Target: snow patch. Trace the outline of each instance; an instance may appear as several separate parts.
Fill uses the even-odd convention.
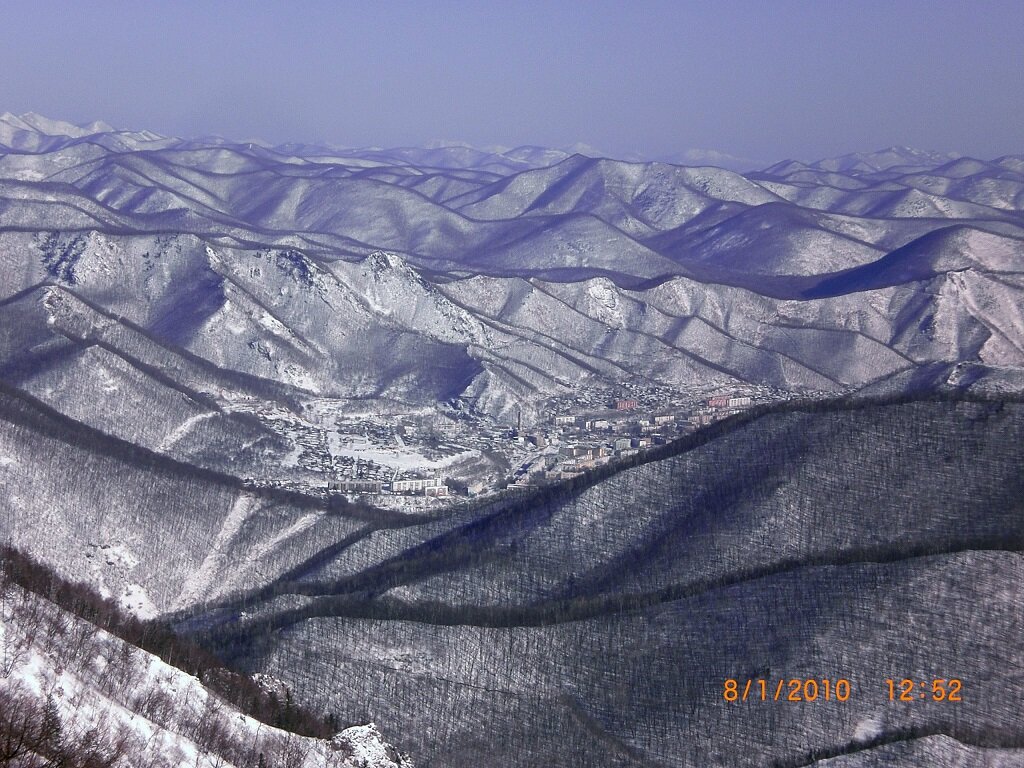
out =
[[[122,609],[134,615],[143,620],[149,620],[157,618],[159,614],[159,610],[146,591],[141,585],[133,583],[126,585],[118,601]]]
[[[389,448],[375,444],[366,439],[343,434],[336,431],[329,431],[327,435],[329,452],[333,458],[348,457],[362,461],[369,461],[393,468],[413,471],[418,470],[427,471],[445,468],[461,461],[474,459],[480,455],[478,450],[469,449],[436,459],[431,459],[411,449]]]
[[[211,418],[217,414],[214,412],[205,412],[190,417],[180,424],[161,441],[156,450],[159,452],[166,452],[177,443],[199,422]]]
[[[876,737],[883,732],[883,724],[875,718],[868,718],[858,722],[855,729],[853,737],[855,741],[866,741]]]
[[[179,609],[191,604],[201,602],[202,598],[210,595],[215,589],[215,581],[225,559],[228,546],[241,528],[245,521],[258,505],[258,498],[248,494],[243,494],[238,497],[225,518],[211,546],[209,553],[199,567],[189,575],[178,598],[174,601],[173,608]]]

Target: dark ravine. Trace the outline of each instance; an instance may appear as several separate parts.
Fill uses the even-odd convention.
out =
[[[339,591],[325,594],[319,588],[301,584],[279,586],[259,597],[292,594],[318,597],[308,607],[277,613],[267,619],[248,622],[243,627],[221,626],[212,634],[200,632],[195,635],[200,642],[213,648],[229,648],[246,639],[282,630],[312,618],[335,617],[412,622],[442,626],[470,626],[488,628],[540,627],[634,613],[656,606],[692,597],[710,595],[726,588],[741,586],[757,589],[762,580],[781,574],[798,573],[804,569],[854,565],[899,563],[927,557],[985,552],[1024,553],[1024,530],[1005,536],[958,540],[944,547],[940,544],[924,544],[913,548],[889,547],[872,551],[844,551],[832,556],[777,563],[754,570],[733,573],[711,581],[672,585],[653,593],[582,597],[551,603],[506,607],[455,606],[429,602],[407,603],[381,594],[391,587],[417,579],[417,574],[406,572],[396,574],[393,581],[381,584],[374,574],[366,574],[364,584],[334,586]],[[229,616],[221,606],[210,606],[211,615]],[[445,563],[447,569],[458,569],[460,562],[454,559]],[[259,602],[238,602],[237,607],[259,607]]]

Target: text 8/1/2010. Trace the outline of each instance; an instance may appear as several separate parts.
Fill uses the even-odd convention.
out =
[[[722,697],[726,702],[767,701],[805,702],[826,701],[847,702],[853,693],[853,686],[848,678],[796,678],[772,680],[749,678],[745,680],[730,678],[723,682]],[[917,681],[910,679],[886,679],[883,690],[890,702],[934,701],[962,702],[962,680],[955,678],[934,678],[926,681]]]

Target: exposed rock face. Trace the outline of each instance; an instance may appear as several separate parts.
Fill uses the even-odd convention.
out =
[[[331,748],[347,756],[348,762],[355,768],[413,768],[414,764],[409,756],[401,753],[392,746],[385,742],[374,723],[347,728],[331,740]]]

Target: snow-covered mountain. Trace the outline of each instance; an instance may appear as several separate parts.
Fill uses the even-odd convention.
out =
[[[114,131],[101,124],[78,127],[32,115],[0,117],[0,301],[7,318],[0,367],[23,372],[18,384],[66,412],[82,415],[83,405],[53,383],[54,370],[77,364],[98,353],[85,326],[105,312],[111,329],[129,324],[167,357],[187,355],[213,376],[253,376],[297,397],[384,398],[421,405],[458,399],[489,417],[537,419],[549,397],[570,395],[580,385],[612,389],[633,381],[676,390],[699,384],[749,383],[789,390],[843,390],[927,375],[940,383],[958,363],[978,363],[986,370],[1019,370],[1024,362],[1020,292],[1024,237],[1024,160],[1012,157],[985,161],[895,149],[806,165],[788,161],[747,177],[720,168],[625,162],[526,148],[487,153],[467,147],[353,150],[168,138],[147,132]],[[104,352],[129,375],[144,376],[115,344]],[[68,306],[95,313],[70,334]],[[78,391],[102,398],[102,388],[88,385]]]
[[[375,722],[429,765],[809,765],[823,756],[847,765],[877,765],[896,753],[909,764],[1020,760],[1014,677],[1000,689],[993,670],[1020,670],[1020,395],[1024,385],[1024,156],[982,160],[896,148],[810,163],[787,161],[757,172],[609,159],[536,147],[341,148],[179,137],[0,115],[0,535],[140,616],[166,618],[257,672],[285,680],[303,700],[344,712],[348,722]],[[327,492],[326,483],[368,465],[445,471],[450,479],[509,474],[523,455],[507,426],[532,426],[636,392],[651,409],[741,390],[774,398],[862,393],[898,398],[887,405],[842,402],[765,412],[698,432],[630,465],[516,497],[491,498],[444,510],[410,504],[385,510]],[[822,679],[850,674],[865,693],[850,706],[725,709],[720,686],[726,677]],[[878,691],[887,677],[963,678],[980,693],[961,708],[893,709]],[[60,655],[39,646],[18,685],[38,691],[70,673],[69,688],[101,697],[94,669],[60,670]],[[193,747],[157,722],[150,732],[188,754]],[[760,752],[733,748],[767,733],[779,735]],[[108,717],[123,717],[124,701],[107,702]],[[5,612],[4,638],[23,632]],[[441,438],[462,429],[464,446]]]

